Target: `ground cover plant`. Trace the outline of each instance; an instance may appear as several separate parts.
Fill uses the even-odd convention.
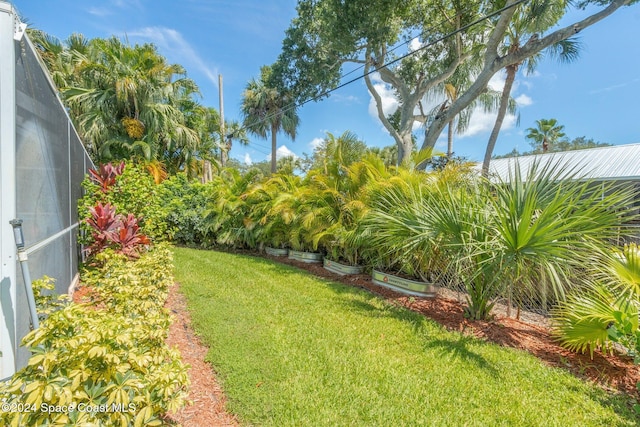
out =
[[[0,424],[13,426],[70,425],[162,425],[165,413],[176,410],[184,404],[187,382],[186,368],[181,362],[178,352],[167,347],[165,341],[170,320],[168,312],[163,307],[172,278],[170,267],[171,256],[167,248],[160,247],[141,255],[140,259],[133,261],[109,251],[99,255],[101,267],[84,276],[83,283],[92,289],[90,301],[70,302],[54,312],[40,302],[37,307],[44,308],[43,313],[50,313],[39,328],[26,336],[22,342],[34,352],[27,366],[15,374],[12,379],[0,385],[0,400],[16,410],[0,411]]]
[[[580,381],[567,373],[547,367],[530,355],[490,344],[461,334],[448,332],[436,324],[415,313],[393,306],[366,292],[314,277],[293,268],[261,259],[225,253],[176,248],[174,252],[175,274],[188,301],[195,329],[210,348],[207,358],[216,367],[228,398],[228,407],[243,423],[257,425],[612,425],[636,425],[636,420],[624,397],[611,395]]]

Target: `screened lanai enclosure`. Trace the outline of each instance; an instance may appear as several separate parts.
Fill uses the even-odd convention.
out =
[[[0,1],[0,253],[0,379],[6,378],[25,365],[30,353],[19,344],[32,327],[28,294],[22,269],[26,266],[28,275],[35,280],[47,275],[55,280],[57,293],[66,293],[77,277],[79,259],[77,201],[82,195],[81,183],[87,170],[92,164],[47,73],[25,31],[25,27],[10,4]],[[20,263],[12,223],[16,219],[22,220],[24,246]]]

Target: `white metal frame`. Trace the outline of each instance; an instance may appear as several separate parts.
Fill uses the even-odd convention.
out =
[[[16,311],[16,250],[12,227],[9,222],[16,214],[15,150],[16,126],[15,119],[16,115],[15,82],[15,44],[14,35],[24,29],[20,24],[16,13],[9,3],[0,2],[0,51],[2,55],[0,62],[0,186],[1,190],[0,195],[0,353],[0,380],[12,376],[15,372],[16,331],[15,315]]]

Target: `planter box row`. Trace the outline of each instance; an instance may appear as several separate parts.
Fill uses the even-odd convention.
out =
[[[435,286],[430,283],[408,279],[379,271],[373,269],[372,276],[372,281],[376,284],[403,293],[410,295],[424,297],[436,297]],[[323,261],[324,268],[334,273],[342,275],[361,274],[363,270],[363,266],[353,266],[326,259],[323,260],[322,254],[317,253],[267,247],[265,249],[266,253],[272,256],[287,256],[292,259],[308,263],[318,263]]]
[[[322,260],[322,254],[320,253],[289,250],[289,258],[292,259],[308,263],[320,263]]]
[[[342,264],[335,261],[329,260],[325,258],[324,261],[324,268],[337,274],[343,275],[360,274],[363,270],[363,266],[355,266]]]
[[[375,284],[392,289],[393,290],[410,295],[424,297],[435,297],[436,293],[435,286],[430,283],[408,279],[375,270],[372,271],[372,280]]]
[[[284,248],[284,249],[279,248],[265,247],[265,251],[268,255],[275,256],[287,256],[288,254],[288,249]]]

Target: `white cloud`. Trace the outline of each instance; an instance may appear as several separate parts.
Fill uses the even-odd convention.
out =
[[[372,84],[382,99],[382,108],[385,116],[392,114],[397,109],[399,104],[392,89],[380,79],[379,73],[375,73],[371,75]],[[368,111],[371,116],[378,119],[377,109],[375,99],[370,94],[370,103],[369,101]]]
[[[126,34],[129,36],[138,37],[149,40],[157,46],[164,56],[171,57],[173,62],[182,63],[187,69],[191,64],[201,72],[217,87],[218,81],[216,69],[206,64],[204,61],[184,38],[181,33],[173,29],[162,27],[145,27]]]
[[[276,159],[278,160],[282,158],[289,157],[299,158],[298,157],[298,156],[284,145],[283,145],[276,149]],[[269,160],[271,159],[271,155],[270,154],[265,157],[265,160]]]
[[[97,7],[91,7],[86,11],[90,14],[99,17],[104,17],[108,16],[112,14],[112,12],[110,9],[102,7],[101,8]]]
[[[353,95],[343,95],[335,93],[331,94],[330,99],[336,102],[343,103],[347,105],[357,104],[360,103],[360,99],[357,96]]]
[[[462,138],[477,135],[486,132],[490,132],[493,128],[498,113],[487,113],[481,108],[475,108],[466,131],[459,137]],[[515,126],[516,120],[516,116],[508,114],[507,113],[502,124],[501,130],[504,131]]]
[[[320,145],[324,140],[324,138],[315,138],[309,143],[309,147],[313,150],[314,150],[320,146]]]
[[[143,9],[142,5],[139,0],[112,0],[111,4],[114,8],[115,7],[123,9],[134,8],[142,10]]]
[[[528,106],[533,104],[533,100],[529,96],[525,94],[522,94],[515,98],[516,103],[519,107]]]
[[[253,164],[251,157],[249,153],[245,153],[244,159],[244,163],[249,166]]]
[[[506,75],[503,69],[501,71],[493,75],[488,83],[488,87],[493,90],[498,91],[502,91],[504,87],[506,76]]]
[[[121,9],[125,10],[134,9],[141,11],[144,9],[142,5],[139,0],[111,0],[108,5],[101,7],[91,7],[86,11],[90,14],[95,16],[102,17],[113,15],[116,9]]]
[[[613,91],[627,86],[630,84],[638,82],[640,79],[636,78],[632,80],[618,84],[615,84],[605,87],[597,89],[594,89],[590,91],[589,92],[590,95]]]
[[[417,50],[423,47],[424,45],[422,42],[421,43],[417,37],[411,40],[408,46],[409,51],[412,52]]]

